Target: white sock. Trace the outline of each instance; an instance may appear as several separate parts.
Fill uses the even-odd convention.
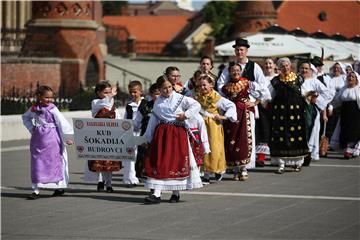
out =
[[[153,195],[156,197],[161,197],[161,190],[159,189],[155,189]]]

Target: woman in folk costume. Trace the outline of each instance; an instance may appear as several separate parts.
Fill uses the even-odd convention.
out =
[[[55,190],[52,196],[60,196],[64,194],[64,188],[67,188],[69,180],[68,167],[68,160],[64,140],[66,144],[71,144],[74,142],[69,138],[66,139],[66,135],[70,135],[73,134],[73,128],[60,112],[57,107],[53,104],[54,96],[53,90],[47,86],[40,86],[36,91],[37,102],[26,112],[22,116],[23,123],[31,134],[30,146],[31,158],[31,171],[32,187],[33,193],[27,198],[30,200],[39,199],[39,188],[55,189]]]
[[[261,103],[256,106],[258,111],[258,116],[256,116],[255,132],[256,138],[256,152],[257,156],[256,161],[256,167],[265,167],[265,156],[270,154],[270,150],[268,145],[270,133],[268,104],[266,100],[262,100]],[[274,58],[267,58],[265,61],[264,71],[264,75],[266,80],[266,85],[269,86],[271,79],[278,75],[275,71],[276,66]]]
[[[85,181],[97,181],[97,191],[104,191],[104,187],[106,187],[106,192],[112,193],[114,191],[112,187],[112,172],[116,171],[120,171],[121,167],[121,161],[97,160],[90,160],[86,163],[85,170]],[[111,84],[107,81],[102,81],[97,83],[95,87],[95,92],[99,99],[94,99],[92,102],[91,109],[92,117],[97,118],[101,118],[120,119],[120,115],[115,106],[113,96],[117,95],[116,94],[116,88],[111,86]]]
[[[210,175],[214,173],[216,180],[220,181],[226,170],[226,162],[224,144],[224,133],[222,121],[227,119],[233,122],[237,121],[235,104],[223,97],[222,97],[213,89],[214,83],[214,79],[210,75],[202,74],[199,80],[199,90],[195,98],[200,103],[202,108],[200,112],[203,116],[207,130],[210,147],[211,152],[205,156],[204,170],[205,174],[203,180],[205,184],[210,182]],[[221,110],[225,112],[224,116],[220,115]]]
[[[199,171],[192,153],[185,124],[185,120],[191,118],[199,112],[201,106],[194,99],[184,96],[173,91],[173,85],[165,76],[157,80],[157,85],[159,86],[161,95],[156,99],[145,135],[147,142],[149,142],[148,153],[145,157],[144,161],[146,181],[144,186],[154,190],[152,194],[144,199],[144,204],[155,204],[161,202],[161,192],[164,190],[172,190],[173,192],[169,202],[174,203],[179,202],[180,196],[179,190],[198,188],[202,187]]]
[[[301,86],[303,83],[303,79],[291,71],[291,61],[287,58],[280,58],[277,64],[281,74],[271,80],[270,91],[272,95],[272,99],[270,111],[271,118],[270,150],[270,154],[279,164],[279,169],[274,173],[282,174],[285,170],[285,163],[289,164],[294,164],[294,171],[299,172],[303,163],[304,158],[309,152],[307,141],[306,120],[304,116],[305,107],[306,103],[304,98],[301,93]]]
[[[339,91],[339,90],[345,86],[346,80],[346,69],[345,65],[340,62],[335,62],[330,68],[330,79],[327,80],[329,81],[325,81],[327,87],[331,89],[335,94],[336,95]],[[327,108],[328,112],[328,117],[329,119],[327,125],[327,131],[332,132],[334,137],[330,137],[330,148],[332,149],[336,149],[339,147],[339,143],[337,141],[336,134],[338,134],[335,130],[338,120],[340,114],[340,110],[339,108],[334,111],[333,112],[334,109],[331,103],[330,103]]]
[[[234,180],[244,181],[248,179],[247,165],[254,164],[255,158],[255,133],[252,126],[255,122],[254,117],[255,107],[260,101],[259,99],[252,103],[250,95],[252,93],[256,94],[253,82],[249,81],[247,78],[241,77],[241,66],[237,63],[233,62],[229,64],[229,72],[230,80],[222,87],[222,91],[228,99],[235,103],[237,114],[237,122],[225,122],[224,126],[225,134],[225,153],[228,166],[234,167]]]
[[[338,134],[336,135],[341,148],[344,149],[344,158],[349,158],[355,156],[359,156],[360,152],[360,91],[359,78],[355,72],[350,72],[347,76],[347,81],[346,86],[341,89],[337,94],[334,99],[332,103],[335,108],[341,105],[341,109],[339,122],[336,131]]]
[[[331,89],[326,87],[317,77],[317,71],[315,66],[308,61],[302,62],[299,68],[300,74],[304,81],[301,86],[301,90],[302,94],[306,97],[307,102],[306,109],[308,135],[309,155],[305,157],[304,161],[303,166],[309,166],[311,161],[312,160],[319,161],[319,147],[320,115],[324,122],[328,121],[327,120],[326,111],[326,107],[333,98],[334,97],[334,93]]]

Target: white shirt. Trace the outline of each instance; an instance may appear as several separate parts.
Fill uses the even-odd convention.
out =
[[[168,97],[159,96],[154,103],[153,112],[150,118],[145,134],[146,139],[149,143],[151,141],[156,127],[161,120],[169,122],[175,122],[177,115],[181,113],[185,113],[186,118],[189,119],[193,118],[195,115],[199,113],[201,107],[199,103],[195,100],[189,97],[184,96],[173,91],[171,95]]]
[[[102,99],[94,99],[91,104],[91,109],[92,117],[95,117],[96,115],[101,109],[105,108],[109,110],[110,111],[114,104],[114,98],[109,96]],[[120,119],[120,115],[117,109],[115,109],[115,117],[116,119]]]
[[[65,135],[70,135],[74,134],[73,128],[72,126],[65,118],[61,113],[57,107],[55,107],[50,110],[49,110],[53,115],[55,120],[55,124],[59,129],[60,134]],[[32,134],[33,128],[34,126],[41,125],[46,125],[47,123],[44,119],[39,117],[39,115],[34,112],[31,111],[30,107],[22,116],[23,123],[30,133],[31,134]]]
[[[335,108],[336,107],[340,106],[341,102],[346,101],[356,101],[359,109],[360,109],[360,86],[358,85],[352,88],[344,87],[337,93],[332,102]]]
[[[322,110],[324,110],[328,104],[333,98],[335,94],[331,89],[326,87],[321,81],[316,78],[312,78],[310,79],[306,79],[302,85],[301,84],[301,89],[302,95],[306,96],[307,92],[313,91],[317,92],[319,94],[316,100],[316,105]]]

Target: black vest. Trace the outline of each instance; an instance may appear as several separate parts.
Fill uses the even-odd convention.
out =
[[[318,76],[317,79],[326,86],[326,84],[324,80],[324,75],[320,75],[322,76]]]
[[[127,119],[133,119],[133,113],[132,106],[129,104],[127,104],[125,108]],[[142,99],[140,105],[143,103],[144,105],[146,102],[146,100],[144,99]]]
[[[255,63],[253,61],[249,60],[248,60],[242,73],[242,77],[244,77],[251,81],[255,81],[254,70]]]

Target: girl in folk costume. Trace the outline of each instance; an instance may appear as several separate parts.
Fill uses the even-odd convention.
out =
[[[68,162],[66,149],[63,140],[67,134],[73,134],[73,128],[60,112],[57,107],[53,104],[54,96],[53,90],[47,86],[40,86],[36,92],[37,102],[21,116],[24,124],[31,134],[30,146],[31,158],[31,169],[32,187],[33,193],[27,198],[33,200],[39,198],[39,188],[46,188],[55,189],[55,190],[52,196],[59,196],[64,194],[64,188],[67,188],[69,179],[68,170]],[[65,144],[73,144],[72,139],[66,139]]]
[[[256,167],[265,167],[265,156],[270,154],[270,150],[268,145],[269,141],[270,131],[269,121],[270,123],[267,101],[262,99],[261,104],[257,105],[258,115],[255,120],[256,124],[255,126],[256,144],[256,152],[257,156],[256,161]],[[266,85],[269,86],[271,79],[278,75],[275,71],[276,64],[274,58],[267,58],[265,61],[264,71],[264,75],[266,80]]]
[[[181,77],[179,68],[178,68],[175,66],[170,66],[166,68],[165,73],[166,76],[172,84],[173,86],[173,90],[178,93],[184,95],[188,96],[188,89],[184,87],[180,80]]]
[[[291,61],[287,58],[280,58],[277,63],[280,71],[280,75],[272,79],[271,82],[270,91],[272,95],[272,101],[270,110],[271,118],[270,151],[271,157],[276,159],[279,164],[279,169],[274,173],[282,174],[285,170],[285,163],[294,164],[294,171],[299,172],[303,163],[304,158],[308,153],[309,151],[307,143],[306,120],[304,116],[305,106],[306,103],[304,98],[301,93],[301,86],[303,83],[303,79],[298,77],[296,74],[291,71]]]
[[[198,167],[201,169],[204,162],[204,155],[210,152],[207,133],[205,124],[203,119],[200,114],[195,114],[192,119],[187,119],[186,124],[189,129],[189,139],[192,150]],[[180,85],[178,83],[179,79],[174,76],[179,75],[179,70],[175,67],[168,67],[166,71],[168,77],[174,85],[174,90],[179,93],[189,97],[195,97],[198,87],[198,82],[199,78],[203,71],[199,70],[195,71],[192,78],[185,84],[184,88],[179,88]],[[206,66],[210,65],[210,60],[209,62]],[[203,61],[207,62],[206,60]]]
[[[162,77],[157,81],[161,94],[155,101],[153,109],[145,135],[146,138],[149,143],[148,152],[144,159],[145,173],[147,179],[144,186],[154,190],[152,194],[144,199],[145,204],[153,204],[161,202],[161,194],[162,190],[172,190],[173,192],[169,202],[174,203],[179,202],[180,196],[179,191],[187,189],[200,188],[202,185],[199,172],[194,159],[188,139],[187,132],[185,126],[185,120],[191,118],[200,111],[200,104],[191,98],[184,96],[173,91],[173,85],[166,77]]]
[[[310,154],[306,156],[304,161],[303,166],[309,166],[311,160],[319,161],[319,147],[320,119],[320,115],[324,122],[327,122],[326,109],[327,104],[331,101],[334,96],[333,91],[325,86],[317,77],[317,71],[315,66],[308,61],[301,63],[299,70],[300,70],[300,74],[304,81],[301,87],[302,95],[306,97],[307,102],[306,107],[307,124],[308,134],[308,142]]]
[[[215,173],[215,179],[219,181],[222,179],[223,174],[226,170],[226,162],[224,144],[224,133],[222,121],[227,119],[234,123],[237,119],[236,114],[236,109],[234,103],[222,97],[213,89],[214,81],[211,76],[204,74],[199,78],[199,92],[194,98],[200,103],[202,108],[201,113],[203,115],[207,130],[211,152],[205,156],[205,162],[204,167],[205,175],[203,179],[204,183],[210,183],[210,174]],[[224,116],[220,115],[220,110],[225,112]]]
[[[190,90],[194,91],[194,90],[196,87],[196,80],[200,74],[207,74],[211,76],[214,80],[214,82],[217,78],[217,76],[210,71],[213,69],[213,60],[211,57],[207,56],[203,56],[202,58],[201,56],[199,68],[197,71],[196,70],[193,77],[184,84],[185,87]],[[216,87],[216,82],[215,85]],[[195,76],[196,75],[198,76]]]
[[[203,176],[204,155],[210,153],[210,146],[208,140],[208,136],[206,126],[203,118],[200,114],[196,114],[192,119],[186,119],[186,123],[190,130],[189,139],[192,149],[197,165],[201,169],[201,173]],[[187,96],[191,97],[195,97],[199,90],[199,80],[202,73],[200,70],[197,70],[189,81],[188,84],[189,90]],[[206,184],[208,182],[202,182]]]
[[[225,150],[228,166],[234,167],[234,180],[239,181],[237,180],[243,181],[247,180],[248,176],[246,165],[251,162],[251,158],[255,159],[255,138],[254,133],[252,130],[251,122],[254,122],[255,105],[261,101],[250,102],[250,94],[252,90],[251,83],[247,78],[241,77],[241,65],[232,61],[229,66],[229,72],[230,80],[222,87],[222,91],[225,95],[228,98],[235,103],[237,114],[237,121],[233,123],[229,122],[224,123],[225,135]]]
[[[202,73],[201,70],[196,70],[193,75],[192,78],[189,79],[188,82],[185,83],[185,87],[188,89],[187,93],[187,97],[188,96],[192,97],[196,95],[198,88],[199,83],[198,83],[200,75],[201,76]]]
[[[334,132],[334,138],[337,138],[341,148],[344,149],[344,158],[349,158],[355,156],[359,156],[360,152],[360,91],[359,78],[355,72],[350,72],[347,76],[347,81],[346,86],[341,89],[337,94],[334,99],[332,103],[335,108],[341,106],[340,118],[338,122],[337,126]]]
[[[98,181],[97,187],[97,191],[104,191],[104,187],[106,187],[106,192],[113,192],[112,183],[112,172],[119,171],[121,167],[121,161],[97,160],[89,160],[85,167],[85,181]],[[107,81],[102,81],[97,83],[95,87],[95,92],[99,99],[94,99],[92,102],[91,109],[92,117],[97,118],[101,118],[120,119],[120,115],[115,106],[113,97],[116,95],[116,88],[111,86],[111,84]]]

